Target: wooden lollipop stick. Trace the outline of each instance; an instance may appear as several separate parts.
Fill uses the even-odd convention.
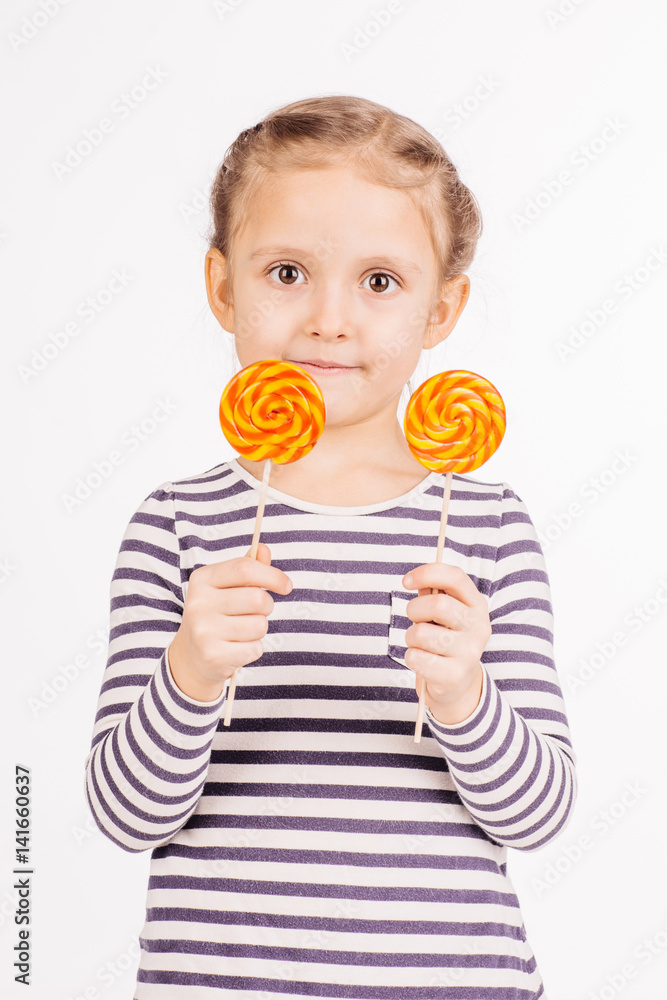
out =
[[[251,548],[249,555],[250,558],[257,559],[257,555],[263,514],[264,510],[266,495],[272,464],[272,460],[268,457],[265,462],[262,482],[258,504]],[[237,679],[241,667],[237,667],[230,680],[229,688],[227,698],[225,716],[223,722],[225,726],[230,726],[232,708],[234,701]]]
[[[435,562],[444,562],[443,558],[445,538],[445,533],[447,522],[453,472],[446,472],[445,488],[443,492],[443,504],[441,513],[440,526]],[[414,738],[414,743],[420,743],[425,703],[426,682],[423,677],[419,677],[419,703]],[[430,593],[435,594],[439,592],[438,588],[432,588]]]

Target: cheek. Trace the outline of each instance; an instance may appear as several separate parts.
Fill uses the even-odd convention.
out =
[[[418,364],[422,349],[422,327],[416,325],[409,313],[391,317],[388,311],[384,316],[376,317],[362,325],[362,331],[359,335],[360,351],[366,370],[363,375],[373,385],[378,387],[380,395],[384,395],[390,398],[403,388]]]
[[[303,334],[307,331],[299,304],[299,287],[282,286],[269,280],[259,281],[242,288],[235,301],[234,335],[237,343],[237,353],[243,366],[261,360],[298,356],[303,347]]]
[[[287,341],[284,322],[281,323],[276,306],[268,299],[264,302],[255,300],[247,309],[240,305],[236,307],[234,321],[234,335],[237,354],[243,368],[254,362],[271,358],[281,359],[285,353]]]

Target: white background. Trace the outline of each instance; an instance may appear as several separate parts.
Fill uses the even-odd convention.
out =
[[[236,0],[185,4],[170,0],[46,3],[50,16],[35,2],[5,3],[0,31],[4,93],[0,256],[3,276],[3,507],[0,578],[4,624],[0,882],[0,995],[45,1000],[132,998],[150,855],[124,853],[97,830],[84,799],[84,770],[106,654],[94,636],[107,628],[109,584],[123,532],[138,503],[161,482],[199,473],[233,455],[216,417],[220,393],[235,370],[230,335],[219,328],[206,302],[203,266],[209,217],[206,201],[215,171],[238,132],[282,104],[309,96],[344,93],[370,98],[412,118],[437,134],[481,205],[485,228],[473,266],[471,299],[450,339],[425,357],[416,379],[453,367],[477,371],[497,385],[507,406],[507,435],[479,478],[507,482],[525,502],[542,538],[553,594],[556,658],[578,760],[579,802],[564,835],[533,855],[511,850],[507,858],[549,1000],[658,1000],[667,984],[667,907],[665,903],[665,609],[667,598],[664,465],[666,232],[664,78],[665,6],[657,1],[447,2],[403,0],[380,31],[372,14],[388,3]],[[13,986],[13,771],[16,762],[31,767],[33,787],[32,987]],[[115,127],[75,168],[59,179],[53,166],[106,116]],[[124,461],[71,510],[64,499],[116,449]],[[103,295],[115,270],[132,279],[89,323],[76,314],[81,301]],[[124,119],[110,109],[153,68],[165,76]],[[80,330],[38,369],[41,351],[73,320]],[[150,423],[161,400],[174,409],[163,422]],[[567,168],[572,182],[558,190],[557,176]]]

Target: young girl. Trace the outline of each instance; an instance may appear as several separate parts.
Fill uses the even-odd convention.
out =
[[[576,796],[576,760],[553,656],[550,590],[543,554],[526,506],[509,485],[481,475],[453,475],[444,564],[435,562],[445,474],[426,472],[409,451],[396,408],[421,354],[449,336],[469,296],[468,268],[482,227],[476,203],[438,142],[418,124],[370,101],[351,97],[322,97],[290,103],[240,135],[228,150],[212,190],[213,232],[204,267],[209,304],[224,331],[233,334],[240,366],[272,358],[302,366],[320,385],[326,404],[326,427],[312,451],[296,463],[272,466],[257,560],[248,559],[264,465],[238,457],[186,478],[163,482],[138,506],[125,531],[111,585],[110,643],[86,768],[86,795],[100,830],[126,852],[152,851],[135,1000],[198,1000],[218,995],[241,1000],[314,997],[353,1000],[525,1000],[546,996],[507,867],[507,848],[533,852],[554,840],[568,823]],[[422,742],[413,740],[421,675],[427,682]],[[223,725],[229,678],[240,665],[231,723]]]

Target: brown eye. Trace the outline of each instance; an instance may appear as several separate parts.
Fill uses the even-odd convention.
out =
[[[393,277],[383,272],[377,272],[369,276],[370,286],[371,290],[380,293],[391,290],[388,282],[392,281],[398,286],[398,282]]]
[[[282,264],[276,265],[267,273],[271,274],[275,271],[278,271],[278,280],[284,284],[292,284],[296,282],[299,272],[299,268],[291,264]]]
[[[292,283],[296,280],[297,274],[297,269],[291,265],[282,265],[279,270],[279,279],[285,283]]]

